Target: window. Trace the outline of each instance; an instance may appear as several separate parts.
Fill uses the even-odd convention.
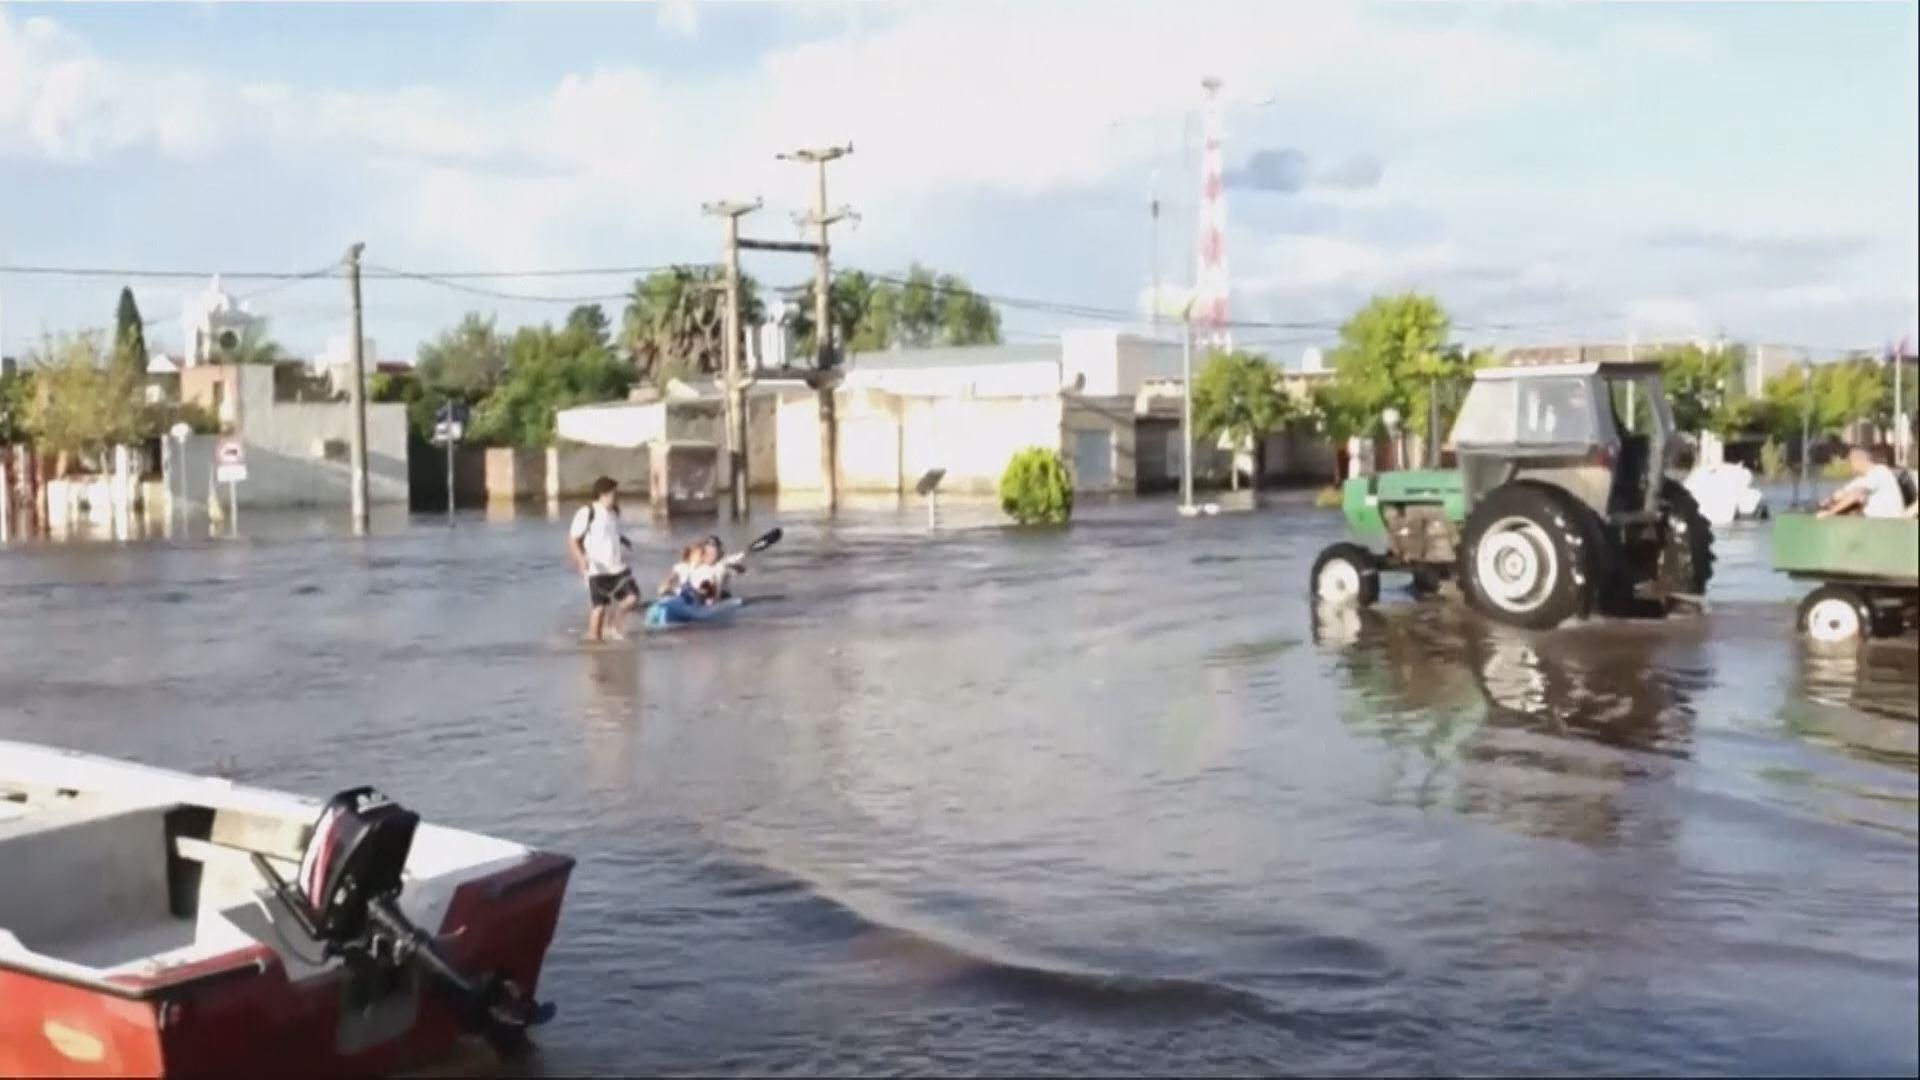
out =
[[[1469,392],[1453,430],[1451,442],[1456,446],[1557,445],[1592,443],[1600,434],[1587,379],[1571,377],[1484,380],[1476,382]]]

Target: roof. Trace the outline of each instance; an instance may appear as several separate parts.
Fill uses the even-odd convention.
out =
[[[848,358],[847,369],[857,371],[896,371],[1007,365],[1029,363],[1060,363],[1062,356],[1061,346],[1056,344],[996,345],[917,348],[855,353]]]
[[[1660,363],[1650,360],[1591,360],[1583,362],[1568,362],[1550,359],[1536,361],[1508,362],[1495,367],[1484,368],[1474,373],[1477,380],[1487,380],[1557,376],[1590,376],[1604,371],[1613,374],[1636,373],[1657,373],[1660,369]]]

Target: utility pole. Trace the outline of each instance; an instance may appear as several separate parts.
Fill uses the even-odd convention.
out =
[[[1192,310],[1194,306],[1194,298],[1190,296],[1182,311],[1183,341],[1182,427],[1181,434],[1183,444],[1180,514],[1191,517],[1195,512],[1193,501],[1193,470],[1192,455],[1194,451],[1193,427],[1193,383],[1192,364],[1193,342]]]
[[[731,490],[731,504],[734,521],[743,520],[749,515],[747,409],[740,361],[741,329],[739,275],[739,218],[762,207],[760,202],[725,202],[705,203],[703,212],[724,218],[725,293],[723,350],[726,390],[726,414],[728,433],[728,472]]]
[[[1150,186],[1150,296],[1149,313],[1152,338],[1158,347],[1162,305],[1160,269],[1160,221],[1161,203],[1159,191],[1159,168],[1151,169]]]
[[[827,164],[853,152],[852,143],[844,145],[802,149],[776,155],[777,159],[815,165],[817,178],[815,203],[812,212],[796,219],[802,224],[815,226],[817,249],[815,262],[814,313],[816,354],[815,368],[822,375],[838,363],[831,306],[831,269],[829,226],[858,216],[845,207],[829,213],[827,192]],[[833,384],[824,381],[818,390],[822,486],[826,507],[830,511],[837,509],[837,420],[835,412]]]
[[[368,525],[368,481],[363,322],[360,269],[360,259],[365,243],[355,241],[346,252],[351,312],[350,371],[349,401],[352,413],[350,455],[350,493],[353,528],[356,535],[365,535]]]

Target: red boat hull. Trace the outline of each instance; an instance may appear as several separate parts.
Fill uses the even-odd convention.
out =
[[[342,1045],[349,977],[343,969],[293,984],[273,950],[255,945],[151,978],[115,977],[112,991],[0,967],[0,1076],[302,1076],[381,1075],[427,1063],[448,1050],[465,1033],[454,1010],[436,993],[420,992],[410,1022],[391,1036],[363,1046]],[[564,856],[537,852],[518,865],[463,883],[454,893],[437,934],[454,966],[475,974],[499,972],[533,994],[556,924],[574,861]]]

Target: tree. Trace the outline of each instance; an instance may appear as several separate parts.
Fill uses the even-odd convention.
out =
[[[507,343],[495,330],[495,318],[470,312],[455,326],[419,348],[416,369],[423,386],[441,399],[452,398],[473,402],[485,397],[498,383],[507,365]]]
[[[0,374],[0,448],[26,441],[29,437],[29,415],[34,397],[33,377],[30,371]]]
[[[1816,436],[1837,433],[1856,421],[1883,422],[1889,414],[1889,389],[1876,360],[1859,358],[1784,370],[1766,381],[1761,409],[1766,429],[1781,438],[1798,438],[1804,425]]]
[[[724,366],[724,272],[718,268],[680,266],[650,274],[634,283],[625,308],[620,339],[638,374],[662,386],[673,377],[720,373]],[[764,308],[752,277],[743,274],[740,278],[741,304],[740,347],[744,350],[748,328],[764,318]]]
[[[57,455],[56,474],[64,476],[75,459],[83,465],[96,465],[110,447],[141,438],[140,378],[124,365],[113,363],[95,334],[50,338],[36,351],[33,396],[27,408],[26,427],[40,450]]]
[[[1001,322],[998,310],[958,275],[940,274],[914,263],[902,280],[886,280],[855,271],[837,276],[830,290],[830,314],[841,353],[878,351],[894,347],[963,346],[997,344],[1001,339]],[[801,352],[810,356],[815,352],[813,319],[814,291],[810,285],[803,295],[795,326]]]
[[[593,341],[583,327],[569,326],[557,332],[549,325],[521,328],[512,338],[506,370],[496,389],[474,410],[471,435],[476,442],[529,447],[550,446],[555,436],[556,411],[575,405],[625,397],[634,377],[633,367]]]
[[[1070,519],[1074,501],[1073,478],[1058,453],[1042,447],[1032,447],[1015,453],[1001,479],[999,491],[1003,512],[1020,524],[1064,524]]]
[[[1264,472],[1264,445],[1266,436],[1292,418],[1295,412],[1291,398],[1276,386],[1277,372],[1265,358],[1245,351],[1212,354],[1194,382],[1193,421],[1196,433],[1203,439],[1226,438],[1235,449],[1251,447],[1255,456],[1254,483]],[[1230,470],[1230,480],[1237,490],[1238,470]]]
[[[1881,364],[1869,358],[1852,358],[1816,367],[1814,384],[1816,414],[1824,431],[1838,431],[1853,423],[1864,421],[1883,426],[1890,418],[1890,385],[1882,380]]]
[[[1477,359],[1447,344],[1451,321],[1435,299],[1416,293],[1374,298],[1340,328],[1340,342],[1332,356],[1338,390],[1338,409],[1344,422],[1356,425],[1350,435],[1374,431],[1389,407],[1399,412],[1412,432],[1425,435],[1429,396],[1439,384],[1460,378]]]
[[[1727,400],[1728,383],[1741,366],[1742,351],[1738,348],[1726,349],[1707,349],[1694,343],[1662,351],[1656,358],[1661,366],[1662,378],[1676,428],[1681,431],[1696,434],[1711,430],[1720,430],[1715,421],[1716,414],[1723,423],[1729,418],[1722,410]]]
[[[130,287],[123,286],[119,296],[116,314],[116,326],[114,342],[114,361],[144,375],[149,359],[149,354],[144,338],[144,323]]]
[[[1333,484],[1338,485],[1344,478],[1341,472],[1341,455],[1349,439],[1371,430],[1373,423],[1377,422],[1377,414],[1368,411],[1366,403],[1357,399],[1337,379],[1322,383],[1311,390],[1311,408],[1313,417],[1335,447]]]
[[[611,349],[611,323],[600,303],[577,305],[569,312],[565,324],[565,330],[604,350]]]

